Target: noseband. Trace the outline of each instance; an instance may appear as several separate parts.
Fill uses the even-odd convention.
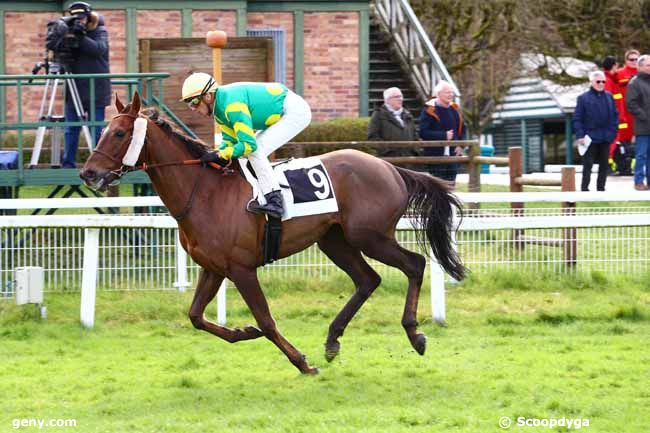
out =
[[[134,165],[128,165],[124,163],[124,158],[131,148],[131,144],[121,159],[96,148],[94,152],[114,162],[120,164],[120,169],[109,171],[101,180],[106,183],[106,178],[112,175],[113,179],[108,184],[110,187],[119,184],[121,177],[129,172],[141,170],[147,171],[150,169],[168,166],[189,165],[197,165],[201,164],[201,160],[189,160],[177,161],[154,164],[148,164],[144,163],[140,166]],[[186,206],[177,214],[172,216],[178,221],[184,218],[191,208],[196,191],[198,187],[200,176],[195,176],[195,181]],[[236,172],[228,167],[230,166],[222,167],[215,163],[208,163],[212,167],[221,170],[224,175],[229,175]],[[127,116],[133,118],[134,122],[139,118],[147,119],[146,118],[128,113],[120,113],[113,117],[112,121],[121,116]],[[146,138],[146,130],[143,139],[143,148]],[[133,143],[134,136],[132,133],[131,138],[131,143]]]
[[[111,170],[105,175],[103,179],[104,179],[110,175],[114,175],[114,179],[109,183],[109,186],[114,186],[119,184],[121,177],[125,174],[129,172],[139,170],[134,166],[128,166],[122,163],[123,160],[97,148],[93,150],[93,152],[103,156],[114,162],[120,164],[120,168],[116,170]],[[140,117],[129,113],[120,113],[112,118],[111,122],[117,118],[121,116],[125,116],[133,118],[135,120]],[[133,140],[133,134],[130,139]]]

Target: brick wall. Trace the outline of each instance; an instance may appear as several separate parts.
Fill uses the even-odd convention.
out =
[[[104,17],[105,24],[109,37],[109,57],[111,73],[124,73],[127,71],[126,46],[126,12],[122,10],[98,10],[99,14]],[[114,86],[112,90],[113,94],[117,93],[122,101],[127,100],[127,90],[125,86]],[[117,113],[114,107],[114,97],[111,97],[111,103],[105,113],[107,119],[109,119]]]
[[[309,12],[304,14],[305,22],[305,54],[304,83],[305,97],[312,107],[315,120],[346,116],[357,116],[358,110],[358,12]],[[29,74],[34,64],[44,57],[44,44],[47,21],[59,17],[60,13],[5,12],[6,70],[8,74]],[[181,11],[138,10],[137,15],[137,38],[181,37]],[[285,28],[287,63],[287,82],[290,88],[294,87],[293,60],[293,14],[289,12],[257,13],[252,12],[247,15],[248,29]],[[110,59],[112,72],[126,72],[126,13],[122,10],[98,10],[104,17],[110,40]],[[236,15],[234,11],[216,10],[198,10],[192,12],[193,26],[193,37],[203,37],[208,30],[221,29],[234,36],[236,32]],[[24,121],[36,119],[43,87],[24,88],[22,101]],[[17,113],[16,91],[7,89],[7,119],[15,122]],[[115,88],[121,98],[126,99],[126,88]],[[107,116],[112,116],[114,112],[112,106],[107,112]]]
[[[359,73],[358,50],[359,40],[358,13],[353,12],[347,13],[334,13],[312,12],[304,14],[304,97],[311,104],[314,120],[319,121],[339,117],[357,117],[359,108]]]
[[[204,37],[208,31],[217,30],[221,30],[226,32],[230,36],[236,35],[236,14],[234,11],[212,10],[192,10],[192,37]]]
[[[5,12],[5,41],[6,47],[5,52],[6,74],[30,74],[35,63],[43,61],[45,54],[45,39],[47,22],[61,15],[54,13],[29,13]],[[22,115],[23,121],[37,121],[38,110],[44,90],[44,86],[25,86],[22,90]],[[17,120],[18,108],[15,89],[7,88],[7,120],[11,122]],[[41,70],[40,74],[44,74],[45,70]]]
[[[274,29],[281,28],[285,30],[286,73],[286,83],[289,88],[294,89],[294,77],[293,54],[294,49],[293,14],[291,13],[247,13],[247,29],[255,30],[268,29]]]

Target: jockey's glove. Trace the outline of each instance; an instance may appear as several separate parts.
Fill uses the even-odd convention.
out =
[[[225,159],[220,156],[218,151],[213,151],[205,154],[200,157],[201,165],[206,166],[210,163],[215,163],[222,167],[226,166],[231,162]]]

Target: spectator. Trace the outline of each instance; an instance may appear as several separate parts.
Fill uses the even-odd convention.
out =
[[[463,117],[458,106],[454,101],[454,92],[452,86],[442,79],[434,88],[435,97],[426,103],[421,113],[419,136],[424,140],[452,141],[464,139],[464,130]],[[429,165],[430,174],[451,182],[454,187],[459,164],[453,163],[441,165]],[[423,153],[427,156],[450,156],[450,146],[425,148]],[[454,155],[461,156],[463,152],[462,146],[455,146]]]
[[[414,119],[410,112],[403,107],[403,95],[399,88],[395,87],[391,87],[383,91],[384,104],[374,110],[368,128],[368,140],[377,141],[417,141]],[[379,156],[417,156],[417,151],[409,148],[387,148],[379,151]]]
[[[619,114],[619,124],[621,123],[620,116],[625,110],[622,90],[617,80],[616,75],[619,68],[614,56],[607,56],[603,61],[603,69],[606,81],[605,86],[605,90],[611,93],[614,99],[617,110]],[[617,129],[617,137],[611,142],[609,150],[609,164],[612,170],[615,174],[630,175],[630,143],[622,143],[619,139]]]
[[[634,181],[636,190],[648,190],[650,183],[650,172],[647,161],[648,157],[648,149],[650,145],[650,55],[644,54],[638,58],[638,73],[630,82],[628,86],[626,98],[626,106],[628,110],[632,115],[634,120],[634,129],[636,136],[636,162],[634,170]]]
[[[627,86],[632,77],[637,73],[637,62],[639,55],[639,50],[631,49],[625,52],[625,57],[624,67],[616,69],[612,76],[620,91],[621,99],[617,99],[616,93],[612,92],[616,101],[621,103],[616,107],[619,111],[619,125],[616,140],[610,148],[610,157],[616,162],[617,158],[613,158],[617,156],[619,160],[623,160],[623,167],[616,165],[620,173],[622,168],[624,172],[629,172],[631,163],[634,153],[633,136],[634,138],[633,121],[633,117],[627,110],[625,102]]]
[[[588,145],[587,151],[583,156],[583,169],[581,187],[581,191],[588,191],[590,182],[592,166],[595,160],[599,165],[597,181],[597,191],[604,191],[607,177],[607,165],[609,144],[616,138],[619,117],[612,95],[605,91],[605,73],[601,71],[594,71],[589,74],[591,86],[589,90],[579,96],[574,114],[574,125],[577,140],[579,145]]]
[[[71,64],[64,65],[66,72],[75,74],[86,73],[109,73],[109,46],[108,33],[105,27],[104,18],[93,11],[90,4],[83,2],[73,2],[68,9],[69,13],[78,17],[73,26],[74,32],[78,40],[78,47],[73,53]],[[95,121],[104,121],[105,107],[111,103],[111,84],[108,78],[95,79]],[[78,150],[80,127],[65,127],[65,146],[62,164],[63,168],[76,168],[76,154]],[[91,108],[90,97],[90,83],[88,79],[75,79],[76,84],[84,111],[88,113]],[[80,120],[77,115],[69,90],[67,88],[65,102],[65,122],[76,122]],[[103,129],[98,126],[95,130],[95,145],[99,140]]]

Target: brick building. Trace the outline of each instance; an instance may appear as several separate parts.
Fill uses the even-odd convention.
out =
[[[283,50],[286,68],[285,83],[309,102],[317,121],[335,117],[368,115],[368,1],[258,0],[198,0],[194,1],[144,0],[137,1],[117,0],[91,0],[92,7],[104,17],[110,40],[111,72],[138,72],[138,38],[151,38],[203,37],[208,30],[225,30],[229,36],[246,36],[247,31],[259,29],[281,29],[284,34],[285,45]],[[36,62],[42,60],[47,22],[61,15],[71,1],[55,0],[2,1],[0,7],[0,74],[29,74]],[[1,88],[0,93],[0,112],[5,121],[16,120],[16,90]],[[35,118],[40,102],[38,89],[30,88],[23,91],[23,119]]]

